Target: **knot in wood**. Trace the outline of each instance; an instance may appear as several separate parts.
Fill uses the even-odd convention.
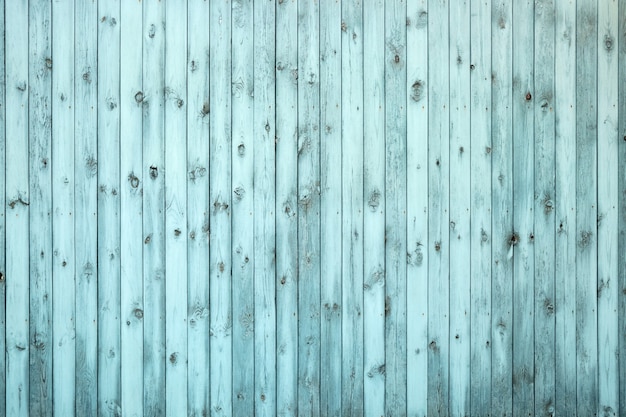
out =
[[[136,102],[139,103],[141,103],[143,101],[144,97],[143,93],[140,91],[138,91],[135,95],[134,97]]]
[[[525,99],[528,101],[530,101],[532,98],[532,96],[530,92],[526,93]]]

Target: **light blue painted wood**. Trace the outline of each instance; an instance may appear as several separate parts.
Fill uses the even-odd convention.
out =
[[[446,2],[441,0],[300,2],[293,0],[154,3],[31,0],[0,5],[5,54],[0,60],[0,151],[2,165],[0,205],[0,295],[4,300],[1,311],[0,414],[153,415],[486,415],[617,415],[624,409],[622,374],[624,308],[623,172],[622,57],[626,43],[618,1]]]
[[[210,353],[210,392],[211,416],[227,416],[232,414],[232,322],[231,287],[232,270],[231,255],[231,161],[231,32],[231,4],[229,0],[211,1],[210,16],[212,24],[210,28],[210,69],[209,73],[211,89],[209,105],[210,109],[210,199],[210,253],[210,334],[211,338]]]
[[[98,209],[97,144],[97,88],[98,83],[97,50],[92,46],[97,43],[98,23],[97,4],[88,2],[75,2],[74,71],[75,105],[74,114],[75,166],[75,220],[76,298],[76,394],[76,415],[93,415],[97,413],[98,319],[98,303],[97,258],[98,254],[97,213]]]
[[[320,364],[321,346],[320,321],[321,317],[320,262],[321,253],[320,242],[320,195],[321,191],[320,178],[320,44],[320,13],[319,4],[315,2],[298,2],[298,110],[298,158],[297,162],[298,234],[298,383],[297,391],[298,399],[297,411],[299,415],[320,415],[322,411],[320,402],[321,378]]]
[[[619,330],[620,334],[618,354],[620,358],[626,357],[626,263],[626,257],[620,257],[618,263],[618,287],[620,291],[618,300]],[[618,187],[619,191],[618,204],[619,210],[618,227],[619,231],[618,254],[626,252],[626,213],[626,164],[620,164],[618,168]],[[626,79],[626,43],[626,0],[619,0],[618,11],[618,30],[616,35],[617,41],[616,49],[618,56],[618,80]],[[619,161],[626,161],[626,123],[626,115],[623,111],[626,107],[626,84],[620,82],[618,88],[618,140],[620,144],[618,148]],[[626,361],[620,359],[619,366],[620,382],[619,387],[619,405],[618,414],[626,414],[626,385],[620,377],[626,374]]]
[[[295,0],[287,0],[276,4],[276,89],[276,186],[276,309],[276,354],[276,411],[280,416],[297,416],[298,394],[298,315],[298,215],[297,188],[298,184],[297,161],[299,132],[298,131],[298,67],[297,4]]]
[[[598,243],[597,226],[598,215],[597,200],[597,172],[598,164],[597,155],[598,127],[597,100],[598,24],[598,2],[581,0],[576,3],[577,14],[576,19],[576,126],[576,243],[576,302],[577,412],[579,416],[589,415],[597,412],[599,405],[598,380],[599,376],[598,361],[598,317],[597,313],[598,301],[598,256],[597,247]]]
[[[470,1],[462,0],[449,9],[449,26],[457,30],[450,30],[449,43],[450,98],[449,131],[449,239],[450,308],[449,339],[449,414],[463,416],[470,414],[470,369],[471,267],[471,236],[470,232],[471,182],[471,155],[474,148],[470,142],[471,126],[470,114],[471,100],[470,75],[471,68],[470,41]]]
[[[535,414],[534,401],[535,372],[534,365],[534,344],[528,342],[533,339],[534,299],[533,273],[534,269],[534,163],[533,142],[527,139],[534,133],[533,103],[539,99],[533,84],[533,1],[518,2],[513,5],[512,45],[513,55],[512,115],[514,128],[513,133],[513,226],[516,239],[513,251],[513,409],[514,415]]]
[[[144,2],[143,7],[143,135],[143,160],[142,164],[143,190],[143,287],[144,301],[143,324],[143,362],[144,366],[143,411],[147,416],[158,416],[165,415],[165,402],[166,398],[165,385],[165,296],[165,267],[165,176],[167,171],[164,166],[165,160],[165,101],[164,67],[165,63],[165,7],[163,3],[149,5]]]
[[[555,336],[555,381],[560,381],[555,387],[555,415],[576,415],[576,403],[570,399],[576,397],[576,350],[572,348],[576,343],[576,296],[576,280],[571,278],[576,276],[576,95],[576,11],[569,0],[558,0],[555,5],[556,12],[555,35],[555,72],[560,75],[554,79],[555,96],[554,100],[555,122],[556,180],[555,202],[556,218],[555,263],[555,319],[556,323]]]
[[[342,282],[351,279],[343,271],[343,240],[352,234],[351,228],[342,229],[342,200],[342,185],[348,180],[342,177],[342,137],[348,140],[349,133],[344,135],[342,116],[345,112],[342,106],[342,69],[350,65],[342,59],[343,51],[341,38],[343,31],[348,31],[346,16],[342,16],[341,3],[333,0],[320,2],[319,31],[320,40],[319,51],[320,56],[319,71],[320,93],[320,159],[319,164],[321,189],[320,200],[321,209],[320,220],[321,227],[320,248],[321,303],[320,344],[320,414],[330,416],[342,416],[342,370],[355,367],[349,358],[342,358],[342,317],[350,313],[342,298]],[[347,339],[347,346],[355,346]],[[348,410],[344,410],[343,415],[349,415]]]
[[[406,85],[407,105],[407,188],[410,192],[407,197],[407,391],[407,416],[427,416],[428,386],[424,381],[428,374],[428,253],[426,245],[428,241],[428,72],[428,0],[407,1],[407,81]]]
[[[187,246],[187,164],[187,37],[178,34],[185,34],[187,30],[187,6],[171,2],[166,4],[165,15],[165,161],[165,212],[166,216],[165,223],[165,263],[165,354],[166,358],[165,379],[165,394],[166,416],[187,415],[187,279],[188,275]]]
[[[144,173],[142,167],[142,133],[144,97],[142,78],[143,73],[142,56],[142,5],[138,2],[121,2],[120,41],[120,72],[125,75],[120,79],[120,218],[121,228],[120,232],[121,304],[121,405],[123,413],[130,416],[142,416],[144,407],[142,401],[144,385],[144,355],[143,343],[144,329],[143,252],[144,240],[142,226]]]
[[[254,233],[249,233],[254,227],[254,201],[255,181],[254,174],[255,140],[253,123],[255,96],[254,66],[249,64],[254,61],[254,29],[253,2],[249,0],[233,1],[232,17],[232,115],[233,137],[231,147],[232,171],[232,254],[233,264],[232,275],[233,341],[233,363],[239,364],[233,367],[233,415],[254,415],[255,396],[254,392],[255,368],[254,352],[255,344],[254,329],[256,313],[254,304],[255,288],[254,283],[255,261]]]
[[[618,308],[619,286],[614,284],[618,282],[619,265],[618,237],[619,177],[613,174],[619,172],[618,101],[619,88],[618,83],[618,42],[616,38],[618,31],[618,1],[598,2],[598,33],[597,46],[598,56],[597,115],[598,119],[597,148],[597,157],[598,165],[597,176],[598,244],[597,251],[598,338],[598,407],[597,414],[605,416],[617,415],[619,408],[619,343]]]
[[[534,130],[534,179],[534,247],[535,262],[534,269],[534,308],[535,312],[534,335],[534,365],[535,373],[534,414],[542,416],[553,416],[555,411],[555,319],[554,315],[555,303],[555,215],[554,211],[555,191],[555,160],[554,69],[555,3],[551,0],[535,2],[534,17],[534,92],[533,109],[535,125]],[[536,367],[537,362],[545,366]]]
[[[276,307],[275,295],[276,291],[275,238],[276,233],[274,211],[276,206],[275,168],[276,164],[275,155],[276,138],[275,129],[275,32],[275,9],[257,1],[254,5],[254,116],[253,120],[254,144],[254,310],[254,415],[270,417],[276,415]]]
[[[6,142],[5,192],[6,198],[6,301],[5,305],[6,311],[6,414],[21,417],[29,416],[29,354],[30,350],[29,335],[29,262],[25,261],[29,258],[29,211],[30,197],[28,179],[29,155],[28,120],[28,5],[26,1],[13,2],[12,8],[5,8],[6,51],[5,57],[6,97],[6,101],[13,104],[6,109],[6,137],[14,139]]]
[[[493,338],[491,326],[492,314],[492,266],[491,262],[493,233],[492,216],[492,185],[491,180],[493,147],[492,140],[492,79],[492,58],[491,54],[492,38],[492,28],[491,23],[492,7],[491,2],[472,0],[470,6],[470,93],[471,97],[470,108],[471,119],[470,126],[471,145],[470,158],[470,186],[471,190],[470,231],[471,258],[470,263],[470,290],[471,294],[470,319],[470,381],[470,406],[469,415],[479,415],[490,409],[491,396],[492,344]]]
[[[120,152],[120,68],[117,64],[120,54],[120,2],[113,0],[98,2],[98,93],[97,147],[98,163],[98,255],[97,259],[98,289],[98,414],[105,416],[117,416],[121,414],[121,368],[120,312],[120,202],[119,198],[120,176],[119,166]]]
[[[445,1],[436,0],[429,3],[428,39],[429,57],[429,87],[433,93],[428,95],[429,102],[428,131],[429,138],[428,159],[429,184],[428,189],[429,200],[428,209],[428,241],[427,246],[429,263],[428,300],[429,309],[428,340],[428,415],[435,416],[446,415],[449,405],[449,364],[448,360],[450,341],[449,313],[450,303],[450,272],[449,268],[450,246],[449,190],[450,154],[449,144],[450,134],[450,122],[449,47],[455,47],[448,44],[446,34],[449,28],[449,4]]]
[[[0,167],[0,205],[0,299],[6,307],[6,194],[6,135],[6,89],[5,66],[0,64]],[[6,335],[6,308],[0,308],[0,353],[0,373],[3,377],[0,380],[0,414],[6,415],[6,358],[7,354]],[[5,20],[5,6],[4,1],[0,1],[0,21],[2,24],[0,31],[2,38],[0,45],[0,62],[4,62],[5,56],[5,45],[6,29]]]
[[[404,1],[386,3],[384,15],[385,25],[384,33],[385,43],[385,203],[385,376],[385,414],[390,415],[406,415],[406,334],[407,328],[406,301],[406,202],[407,198],[406,169],[406,94],[402,93],[406,82],[406,5]]]
[[[53,414],[71,416],[75,414],[75,320],[75,276],[76,264],[75,260],[74,189],[75,163],[74,132],[74,82],[73,78],[74,56],[74,48],[64,46],[74,44],[74,3],[69,1],[52,3],[52,60],[54,67],[52,74],[52,118],[55,122],[52,126],[52,187],[53,191],[52,242],[53,248],[52,279],[52,319],[53,406]],[[67,299],[71,302],[60,302]]]
[[[30,384],[29,413],[39,415],[51,415],[53,411],[52,392],[52,355],[53,351],[52,326],[52,268],[53,256],[51,220],[52,216],[51,139],[51,74],[52,70],[51,25],[51,5],[46,2],[30,2],[28,12],[29,39],[28,96],[29,121],[28,125],[29,143],[29,168],[30,208],[29,212],[30,270]]]
[[[363,167],[364,213],[363,248],[364,252],[363,269],[363,313],[364,415],[370,417],[384,415],[385,411],[385,271],[385,143],[385,101],[384,58],[385,54],[384,33],[384,20],[377,17],[384,15],[384,2],[380,0],[365,0],[363,4],[363,61],[370,63],[367,71],[363,72]]]
[[[188,416],[199,417],[209,415],[209,317],[209,77],[209,32],[205,25],[209,15],[209,2],[191,1],[188,4],[188,16],[187,37],[188,43],[187,72],[188,109],[187,114],[187,193],[188,251],[187,262],[195,267],[188,269]]]
[[[492,4],[492,46],[491,50],[492,64],[492,172],[492,225],[493,229],[492,248],[492,300],[499,301],[492,304],[491,324],[492,344],[491,410],[493,415],[504,416],[513,416],[512,405],[513,390],[512,381],[513,313],[512,309],[513,295],[513,260],[509,255],[513,249],[513,178],[512,174],[513,158],[512,134],[513,132],[511,83],[512,77],[512,7],[510,2],[494,0]]]
[[[342,17],[342,31],[336,33],[341,35],[341,60],[338,71],[341,75],[341,131],[336,141],[341,144],[341,188],[342,238],[341,260],[342,268],[339,280],[342,284],[342,307],[341,337],[340,341],[342,370],[341,377],[341,416],[364,416],[363,378],[356,375],[364,375],[363,348],[363,289],[364,267],[363,248],[363,189],[364,150],[363,145],[363,84],[364,80],[363,41],[363,5],[360,0],[343,2],[339,13]],[[329,27],[336,30],[334,25]]]

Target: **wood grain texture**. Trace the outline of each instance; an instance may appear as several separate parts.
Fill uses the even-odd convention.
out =
[[[492,203],[492,184],[489,180],[493,167],[492,162],[493,149],[492,126],[492,63],[491,48],[492,44],[491,3],[473,0],[470,5],[470,92],[471,96],[470,109],[471,118],[470,135],[471,146],[470,155],[470,243],[471,247],[470,274],[471,299],[470,314],[470,408],[469,415],[479,415],[490,408],[491,396],[493,335],[491,325],[493,304],[499,304],[498,300],[492,300],[492,284],[493,280],[491,259],[493,242]]]
[[[513,388],[512,383],[513,359],[513,262],[510,254],[513,250],[513,148],[512,137],[513,131],[511,83],[512,77],[512,8],[509,2],[494,0],[492,4],[492,47],[491,51],[492,63],[492,169],[491,173],[492,193],[492,294],[493,301],[491,319],[492,344],[491,410],[494,416],[513,416]]]
[[[275,202],[276,234],[276,364],[276,410],[279,415],[288,416],[296,416],[298,412],[298,289],[299,282],[298,265],[298,214],[299,210],[297,189],[298,185],[298,144],[299,140],[298,121],[298,46],[297,25],[298,5],[296,0],[277,2],[275,12],[276,33],[283,35],[276,36],[276,92],[275,122],[276,148],[275,184],[276,190]]]
[[[6,206],[6,279],[6,345],[6,414],[21,417],[29,415],[29,351],[29,261],[29,209],[30,199],[28,179],[29,155],[28,116],[28,5],[26,1],[15,2],[11,8],[5,8],[5,82],[9,87],[5,93],[6,101],[14,104],[6,108],[6,135],[15,139],[6,142],[5,192]]]
[[[555,267],[555,380],[560,382],[555,386],[555,414],[576,416],[576,403],[571,399],[576,398],[576,350],[571,347],[576,345],[576,299],[571,295],[576,294],[576,280],[570,278],[576,276],[576,87],[576,11],[568,0],[558,0],[555,4],[556,13],[555,34],[555,71],[560,75],[554,79],[555,97],[555,150],[557,157],[555,163],[556,174],[555,207],[556,214]]]
[[[254,42],[255,57],[254,62],[254,105],[253,132],[255,141],[254,164],[254,285],[255,292],[254,303],[254,336],[255,346],[254,353],[255,373],[254,380],[255,416],[263,416],[270,417],[276,415],[276,307],[275,303],[276,283],[276,266],[275,262],[276,246],[275,235],[276,231],[274,210],[276,205],[275,168],[276,164],[275,155],[276,140],[275,127],[275,28],[273,24],[275,17],[275,9],[256,3],[254,10],[255,33]]]
[[[120,19],[120,70],[124,75],[120,80],[120,148],[124,151],[120,153],[120,243],[121,253],[120,258],[121,280],[120,294],[121,328],[121,405],[123,412],[131,416],[143,416],[144,403],[138,400],[143,397],[144,383],[144,349],[143,340],[144,334],[143,241],[143,189],[144,183],[142,138],[143,132],[143,58],[142,53],[143,23],[142,4],[133,2],[121,2]]]
[[[106,416],[121,416],[121,395],[120,286],[120,201],[119,197],[120,175],[119,167],[120,153],[120,69],[116,64],[120,53],[120,1],[111,0],[98,3],[98,86],[97,154],[98,158],[98,250],[97,264],[98,274],[98,414]],[[104,61],[109,65],[101,65]]]
[[[97,258],[98,254],[97,213],[98,209],[97,144],[97,94],[98,90],[97,49],[92,46],[97,43],[98,29],[98,13],[97,4],[86,2],[75,2],[74,69],[75,107],[74,113],[75,165],[75,231],[76,287],[75,291],[76,321],[76,415],[93,415],[97,413],[98,351],[98,301]]]
[[[266,0],[183,0],[175,2],[0,0],[0,333],[0,415],[207,416],[247,415],[412,416],[618,415],[625,413],[626,265],[622,253],[626,243],[625,110],[626,0],[459,0]]]
[[[233,262],[232,277],[233,339],[233,362],[238,364],[233,370],[233,415],[253,415],[255,402],[254,386],[255,308],[254,302],[255,290],[254,282],[255,262],[254,233],[249,233],[254,227],[254,183],[255,131],[253,123],[255,96],[255,67],[249,63],[255,62],[254,33],[254,10],[252,1],[233,2],[232,17],[232,116],[233,136],[231,149],[233,202],[232,211],[232,258]]]
[[[363,61],[371,63],[368,70],[363,73],[363,185],[364,198],[363,219],[364,223],[363,232],[363,359],[364,415],[371,417],[385,415],[385,381],[386,377],[385,346],[385,209],[385,80],[385,60],[384,21],[377,17],[384,14],[384,1],[376,0],[365,0],[363,4]]]
[[[52,61],[55,66],[52,76],[52,119],[56,122],[52,125],[51,158],[55,162],[52,166],[53,211],[52,222],[52,243],[53,249],[52,274],[52,300],[58,300],[52,304],[52,319],[53,414],[71,416],[75,414],[75,365],[75,278],[76,274],[74,220],[75,173],[74,108],[74,84],[72,75],[74,64],[74,49],[64,45],[72,45],[75,37],[74,28],[74,4],[70,2],[52,4]],[[70,300],[63,303],[59,300]]]

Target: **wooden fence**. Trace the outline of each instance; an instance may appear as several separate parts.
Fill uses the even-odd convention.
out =
[[[167,0],[0,0],[0,258],[0,416],[119,416],[626,416],[626,0]]]

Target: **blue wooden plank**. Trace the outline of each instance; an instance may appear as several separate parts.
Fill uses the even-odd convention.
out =
[[[30,209],[29,213],[30,269],[30,383],[29,412],[33,415],[52,415],[53,410],[52,383],[52,355],[53,351],[52,328],[52,268],[53,256],[51,215],[52,211],[51,144],[51,92],[52,55],[51,44],[51,4],[47,2],[30,2],[28,11],[29,43],[28,97],[29,121],[28,125],[29,143],[29,167]]]
[[[275,287],[276,283],[275,254],[275,137],[275,44],[275,10],[272,4],[256,2],[254,6],[254,48],[255,52],[254,67],[254,114],[253,125],[255,142],[254,163],[254,309],[254,333],[255,347],[254,351],[255,387],[254,391],[255,405],[254,416],[276,416],[276,341],[275,337],[276,323]]]
[[[144,311],[143,292],[143,234],[142,227],[144,174],[142,168],[142,121],[144,92],[142,90],[142,24],[142,4],[138,2],[121,2],[120,43],[120,70],[124,75],[120,80],[120,146],[122,151],[120,155],[120,225],[121,253],[120,257],[121,279],[120,298],[121,324],[121,405],[123,413],[132,416],[143,416],[143,401],[138,400],[142,398],[144,389],[143,338],[144,331],[143,324]]]
[[[210,186],[210,256],[210,333],[211,337],[210,356],[211,360],[210,375],[210,400],[212,416],[232,415],[232,320],[231,287],[232,270],[231,255],[231,181],[231,58],[231,4],[229,0],[218,0],[211,2],[210,15],[210,76],[211,90],[209,105],[210,110],[210,166],[209,170]]]
[[[165,415],[165,249],[165,201],[164,132],[165,112],[164,108],[165,20],[165,7],[163,3],[150,4],[143,2],[143,134],[143,217],[143,275],[144,309],[143,319],[144,327],[143,341],[144,345],[144,388],[143,392],[144,414],[151,416]]]
[[[170,174],[165,176],[165,200],[166,208],[165,231],[166,240],[165,289],[165,317],[166,329],[165,349],[166,355],[165,394],[166,416],[187,415],[187,238],[187,178],[185,174],[187,169],[187,138],[186,133],[187,111],[187,67],[186,63],[187,53],[187,6],[171,2],[166,4],[165,57],[165,166]]]
[[[626,257],[622,256],[619,261],[618,272],[619,276],[618,280],[619,296],[618,308],[619,334],[619,347],[618,354],[620,359],[626,357]],[[619,232],[618,253],[626,253],[626,164],[620,164],[618,168],[618,186],[619,194],[618,203],[619,211],[618,226]],[[626,79],[626,0],[619,0],[618,11],[619,16],[617,37],[618,71],[618,80]],[[626,161],[626,83],[620,82],[618,88],[618,121],[619,161]],[[619,388],[619,408],[616,414],[621,415],[626,414],[626,383],[623,379],[623,375],[626,375],[626,360],[619,359],[619,370],[620,379]]]
[[[428,0],[407,2],[407,81],[406,85],[407,105],[407,190],[411,190],[407,196],[407,361],[407,393],[407,416],[427,416],[428,384],[423,382],[428,373],[428,251],[425,246],[428,240],[428,100]]]
[[[320,356],[321,352],[320,327],[320,278],[320,165],[320,56],[319,52],[320,38],[320,13],[319,4],[315,2],[298,2],[298,159],[297,163],[298,193],[298,322],[298,415],[321,415],[320,392]]]
[[[52,4],[52,58],[55,68],[52,75],[52,158],[53,215],[52,220],[53,257],[52,270],[53,280],[52,284],[53,316],[52,326],[53,348],[53,414],[71,416],[75,415],[75,365],[75,302],[59,302],[64,299],[75,300],[75,275],[76,271],[74,221],[75,170],[74,125],[74,48],[70,47],[74,40],[74,2],[66,1]]]
[[[6,154],[6,99],[5,95],[6,91],[5,66],[5,39],[6,35],[5,12],[5,5],[4,1],[0,1],[0,21],[2,24],[0,31],[1,40],[0,45],[0,60],[3,64],[0,67],[0,166],[4,167],[0,169],[0,298],[3,306],[0,310],[0,353],[0,374],[4,377],[0,379],[0,415],[6,415],[6,354],[7,350],[6,341],[6,272],[6,205]]]
[[[209,3],[197,0],[188,2],[188,18],[187,35],[188,43],[187,72],[188,109],[187,116],[187,180],[188,264],[195,266],[188,269],[188,415],[196,417],[209,415],[209,374],[210,370],[209,355],[209,185],[209,81],[207,75],[209,71],[209,32],[206,28],[209,15]]]
[[[428,415],[446,415],[449,404],[449,339],[450,277],[449,262],[450,252],[449,183],[450,158],[449,140],[450,108],[449,63],[448,22],[449,4],[445,1],[438,0],[429,2],[428,41],[430,90],[434,93],[428,95],[429,102],[428,129],[429,138],[428,157],[429,230],[427,243],[429,276],[428,293],[429,300],[428,349]]]
[[[598,32],[597,45],[598,57],[597,112],[598,122],[597,143],[597,185],[598,234],[597,261],[597,276],[598,364],[598,415],[607,416],[617,415],[619,408],[619,354],[619,327],[618,308],[619,286],[612,284],[618,282],[620,252],[618,250],[619,241],[618,196],[619,169],[618,132],[618,96],[619,92],[617,35],[618,31],[618,5],[616,1],[598,2]]]
[[[336,141],[341,144],[341,149],[337,153],[341,155],[341,175],[334,177],[335,182],[341,181],[341,226],[342,236],[337,240],[342,242],[341,254],[342,306],[342,332],[337,345],[341,346],[341,416],[363,416],[363,380],[364,376],[363,359],[363,276],[364,272],[363,245],[363,163],[364,159],[363,136],[363,84],[364,80],[363,41],[363,4],[358,1],[344,1],[338,14],[342,16],[341,35],[341,46],[342,55],[338,70],[341,74],[341,130]],[[330,84],[326,89],[332,89],[336,85]],[[322,359],[324,366],[331,365]],[[331,29],[336,30],[335,25],[330,25]],[[334,140],[330,134],[327,140]],[[326,53],[325,60],[330,59]],[[327,169],[327,174],[333,173]],[[332,243],[329,247],[335,249]]]
[[[76,415],[95,415],[97,411],[98,332],[97,328],[98,310],[97,256],[98,252],[97,236],[97,110],[97,34],[98,16],[97,4],[90,2],[75,2],[75,35],[74,39],[75,59],[74,73],[75,95],[75,214],[76,298],[76,311],[81,313],[76,315]]]
[[[492,242],[493,234],[492,215],[492,183],[489,179],[493,168],[492,161],[492,117],[491,83],[492,67],[491,62],[492,30],[491,23],[492,3],[478,0],[472,0],[470,7],[470,40],[471,128],[471,165],[470,169],[471,215],[471,258],[470,262],[471,312],[471,331],[470,406],[469,415],[489,414],[491,410],[491,389],[492,343],[493,337],[491,329],[492,297]]]
[[[512,168],[513,164],[512,133],[513,132],[511,83],[512,77],[512,7],[510,2],[494,0],[492,4],[492,47],[491,51],[492,61],[492,192],[492,300],[500,300],[493,304],[491,317],[492,345],[491,413],[500,416],[511,416],[513,412],[512,405],[513,390],[512,383],[512,330],[513,264],[509,254],[515,241],[513,231],[513,183]]]
[[[449,414],[463,416],[470,414],[470,362],[471,274],[471,221],[470,217],[471,197],[471,155],[475,148],[470,142],[471,126],[470,115],[471,99],[470,76],[471,67],[470,44],[470,1],[462,1],[450,6],[449,17],[449,28],[456,28],[449,31],[449,61],[450,93],[449,138],[449,264],[450,284],[449,295],[450,304],[449,341]]]
[[[407,198],[406,177],[406,95],[403,90],[406,85],[406,2],[402,1],[386,3],[384,15],[385,25],[384,37],[386,46],[384,58],[385,68],[385,220],[385,393],[385,411],[387,415],[406,415],[406,333],[407,329],[406,304],[406,247],[406,202]]]
[[[297,31],[297,2],[293,1],[279,1],[276,7],[276,33],[283,34],[276,37],[276,204],[276,276],[277,280],[276,295],[276,341],[277,347],[276,370],[276,410],[279,415],[288,416],[297,416],[298,358],[298,305],[298,218],[297,190],[298,102],[297,82],[298,78]]]
[[[28,172],[29,161],[28,114],[28,1],[13,2],[12,8],[5,8],[6,51],[5,58],[6,95],[6,101],[14,104],[6,110],[6,136],[14,139],[6,142],[6,182],[5,186],[7,219],[6,224],[6,321],[6,414],[18,417],[29,416],[28,400],[30,396],[29,391],[29,263],[25,261],[29,256],[29,195]]]
[[[576,230],[575,234],[577,243],[576,254],[576,323],[577,385],[577,414],[581,416],[592,415],[598,411],[598,337],[597,295],[598,287],[597,264],[598,257],[597,246],[598,242],[597,229],[598,212],[597,207],[597,139],[597,100],[598,16],[597,1],[581,0],[576,3],[577,14],[576,21],[576,127]]]
[[[556,174],[555,208],[556,212],[555,269],[555,318],[556,322],[555,339],[555,354],[556,358],[555,371],[555,411],[556,415],[576,415],[576,402],[572,400],[576,395],[576,350],[572,348],[576,343],[576,298],[572,296],[576,291],[576,280],[570,278],[576,276],[576,237],[575,233],[576,221],[576,100],[576,11],[567,0],[556,1],[555,43],[555,72],[560,75],[555,78],[555,136]]]
[[[97,68],[98,104],[97,136],[98,174],[98,255],[97,259],[98,281],[98,414],[104,416],[116,416],[121,414],[121,379],[120,300],[120,183],[119,161],[120,157],[120,67],[114,63],[119,63],[120,51],[120,2],[116,0],[98,2],[98,64]]]
[[[342,59],[342,51],[341,34],[348,31],[346,17],[342,16],[341,3],[333,0],[320,2],[319,30],[320,42],[319,51],[320,57],[319,70],[320,92],[320,159],[319,163],[321,192],[320,197],[320,273],[322,278],[320,288],[321,301],[320,338],[320,414],[330,416],[338,416],[342,415],[342,369],[348,372],[355,371],[351,359],[343,362],[342,351],[342,316],[352,313],[342,299],[342,280],[347,281],[351,277],[343,275],[342,264],[343,240],[351,237],[351,232],[342,232],[342,186],[346,181],[342,176],[342,137],[346,139],[342,117],[342,66],[350,65]],[[343,415],[349,415],[349,411],[345,409]]]
[[[249,232],[254,229],[254,200],[256,183],[254,178],[255,138],[253,122],[256,84],[254,79],[255,67],[250,63],[256,63],[254,50],[255,29],[257,25],[261,26],[263,22],[254,22],[253,9],[253,2],[249,0],[233,1],[232,20],[232,111],[233,138],[231,150],[232,166],[232,257],[233,261],[232,278],[233,332],[233,363],[238,365],[233,367],[233,415],[254,415],[255,395],[255,362],[254,357],[255,338],[254,326],[259,313],[254,306],[255,288],[254,284],[255,258],[254,233]],[[258,82],[265,83],[263,78]]]

